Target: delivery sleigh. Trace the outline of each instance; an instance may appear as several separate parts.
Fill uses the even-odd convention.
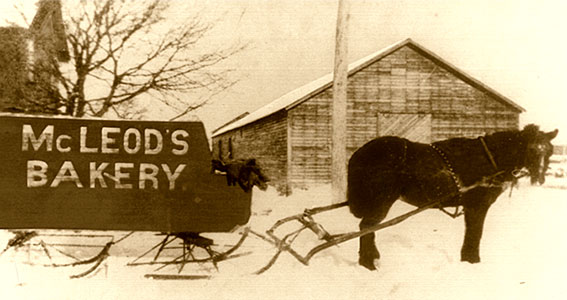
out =
[[[145,252],[129,264],[133,266],[150,265],[163,274],[181,272],[188,263],[210,263],[216,268],[218,262],[238,256],[235,252],[242,244],[248,233],[247,225],[250,215],[252,181],[245,192],[240,186],[229,186],[224,175],[211,172],[211,155],[203,124],[199,122],[161,122],[35,117],[3,114],[0,118],[0,166],[0,227],[13,233],[1,255],[23,257],[27,263],[55,267],[81,268],[80,273],[70,277],[79,278],[99,270],[115,246],[141,232],[155,236],[155,241],[142,242]],[[203,233],[226,234],[231,236],[227,245],[214,241]],[[249,169],[253,174],[258,167]],[[249,174],[248,178],[259,178]]]

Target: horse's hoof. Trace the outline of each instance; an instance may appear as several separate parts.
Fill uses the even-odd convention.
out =
[[[359,258],[359,265],[360,265],[372,271],[377,270],[377,267],[379,267],[379,259],[371,259]]]
[[[472,264],[479,263],[481,261],[479,256],[462,256],[461,259],[462,262],[468,262]]]

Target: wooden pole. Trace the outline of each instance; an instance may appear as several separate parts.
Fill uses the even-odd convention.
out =
[[[348,64],[348,42],[347,38],[349,13],[348,0],[339,0],[338,5],[338,13],[336,27],[336,40],[334,70],[333,93],[332,126],[332,161],[331,176],[333,197],[332,198],[333,203],[338,203],[346,200],[347,175],[346,165],[346,132],[347,102]]]

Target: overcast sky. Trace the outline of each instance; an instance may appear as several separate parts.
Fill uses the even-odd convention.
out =
[[[559,141],[567,143],[567,17],[567,0],[507,0],[503,1],[485,0],[464,1],[452,0],[350,0],[349,60],[353,61],[406,38],[411,38],[471,75],[513,100],[528,111],[521,116],[521,124],[533,122],[541,125],[546,130],[560,128]],[[332,71],[337,2],[329,0],[287,0],[269,1],[247,0],[209,1],[207,12],[217,17],[221,11],[224,17],[216,33],[229,42],[237,39],[251,43],[249,49],[234,58],[233,63],[238,66],[240,83],[198,113],[209,131],[241,113],[254,110],[296,88]],[[20,2],[29,18],[33,17],[35,0],[2,0],[0,4],[0,20],[19,20],[12,5]],[[177,14],[184,14],[184,10],[177,10]],[[173,13],[170,19],[176,20]]]

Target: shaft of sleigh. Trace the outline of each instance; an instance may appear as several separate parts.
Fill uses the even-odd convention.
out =
[[[435,207],[439,205],[441,201],[435,201],[429,204],[413,210],[387,221],[376,225],[371,227],[366,228],[360,231],[342,234],[334,237],[334,238],[311,249],[304,257],[302,261],[305,265],[314,255],[323,250],[333,246],[362,236],[381,229],[395,225],[416,214],[428,209]]]

